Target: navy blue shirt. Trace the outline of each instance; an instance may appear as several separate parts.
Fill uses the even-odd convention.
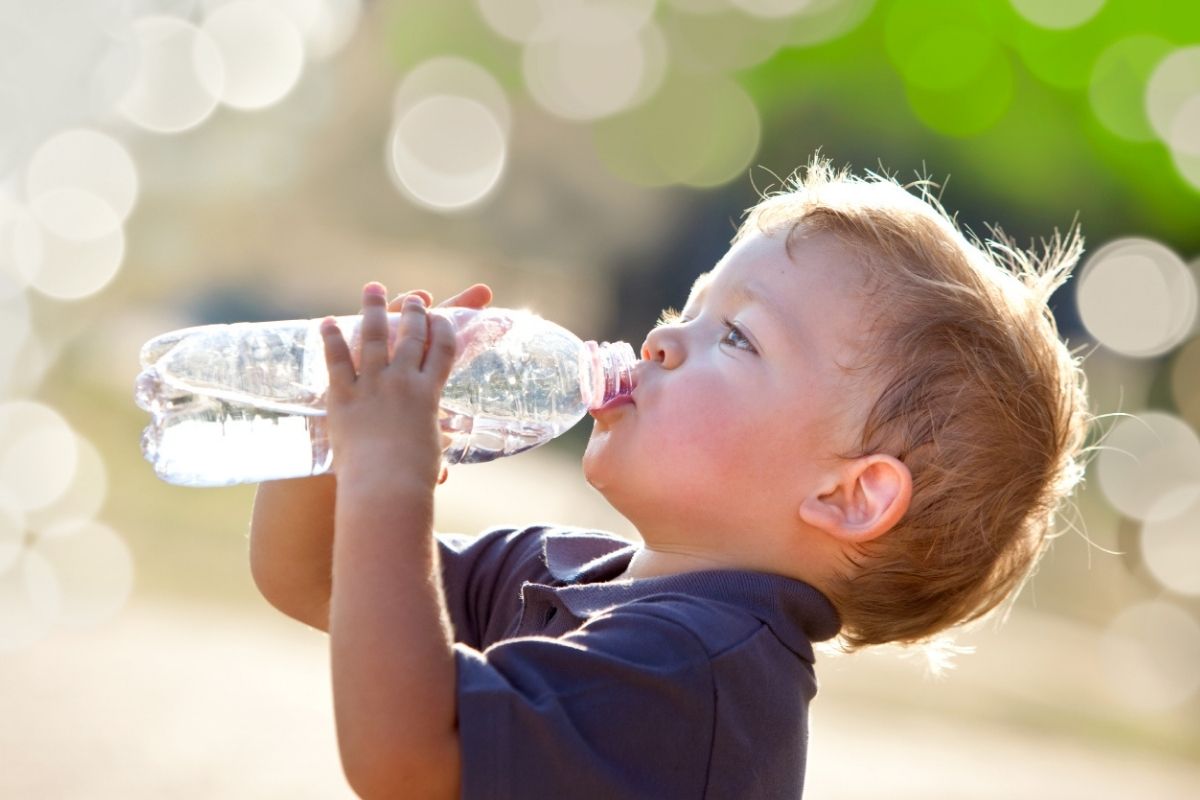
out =
[[[740,800],[801,797],[804,778],[808,707],[816,691],[812,642],[832,638],[840,628],[836,612],[825,596],[808,584],[781,575],[737,570],[712,570],[613,582],[625,569],[638,546],[611,534],[539,526],[523,529],[494,529],[477,538],[437,533],[447,602],[454,628],[463,797],[495,800],[621,798]]]

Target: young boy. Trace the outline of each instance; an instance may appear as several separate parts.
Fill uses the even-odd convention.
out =
[[[383,286],[365,287],[362,350],[356,365],[331,320],[324,327],[331,382],[327,402],[338,476],[268,483],[259,488],[252,521],[251,568],[263,595],[285,613],[330,633],[338,745],[348,781],[365,798],[797,798],[803,789],[808,705],[815,693],[813,643],[839,636],[846,650],[886,642],[918,643],[988,612],[1016,591],[1049,541],[1056,507],[1079,481],[1087,412],[1082,371],[1058,337],[1046,304],[1080,255],[1079,237],[1056,238],[1040,261],[1002,244],[980,245],[964,238],[931,197],[912,195],[889,179],[858,180],[815,160],[787,189],[753,208],[723,260],[698,279],[681,314],[668,312],[644,342],[631,402],[599,408],[583,463],[586,477],[641,533],[640,546],[606,534],[544,526],[489,531],[475,539],[432,534],[433,490],[442,479],[436,404],[454,358],[454,334],[442,318],[426,314],[427,292],[402,295],[402,324],[393,356],[387,350]],[[449,302],[482,307],[492,294],[478,284]]]

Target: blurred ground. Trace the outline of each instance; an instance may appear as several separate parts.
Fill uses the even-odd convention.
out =
[[[340,774],[334,740],[325,636],[278,616],[264,605],[236,612],[175,604],[137,603],[111,624],[86,633],[60,637],[0,661],[0,751],[6,754],[0,773],[0,798],[54,798],[176,798],[331,799],[352,797]],[[853,657],[824,664],[822,692],[813,710],[808,798],[844,800],[863,798],[977,800],[1146,798],[1164,800],[1193,799],[1200,784],[1200,766],[1154,752],[1119,748],[1087,738],[914,709],[911,696],[871,701],[854,687],[865,679],[895,678],[907,669],[893,660]],[[975,695],[979,689],[953,679],[925,688],[954,697]],[[1037,648],[1028,631],[1011,631],[1010,645]]]

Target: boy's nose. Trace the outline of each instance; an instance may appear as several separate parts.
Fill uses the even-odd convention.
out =
[[[658,328],[650,332],[643,344],[641,354],[643,360],[659,362],[663,367],[670,369],[676,367],[682,359],[682,353],[679,343],[673,340],[669,335],[669,331],[665,328]]]

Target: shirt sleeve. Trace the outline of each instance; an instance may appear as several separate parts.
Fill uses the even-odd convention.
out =
[[[715,712],[714,686],[708,655],[699,639],[683,625],[654,609],[630,605],[593,617],[575,631],[558,638],[528,637],[508,639],[480,652],[462,644],[455,645],[458,691],[458,726],[462,755],[464,800],[542,798],[681,798],[701,798],[706,784]]]
[[[476,649],[482,649],[489,636],[496,637],[498,629],[494,622],[510,618],[519,611],[520,587],[524,581],[537,579],[545,568],[540,560],[546,528],[542,525],[520,529],[508,527],[491,529],[477,536],[448,533],[434,533],[438,544],[444,593],[456,640]]]

